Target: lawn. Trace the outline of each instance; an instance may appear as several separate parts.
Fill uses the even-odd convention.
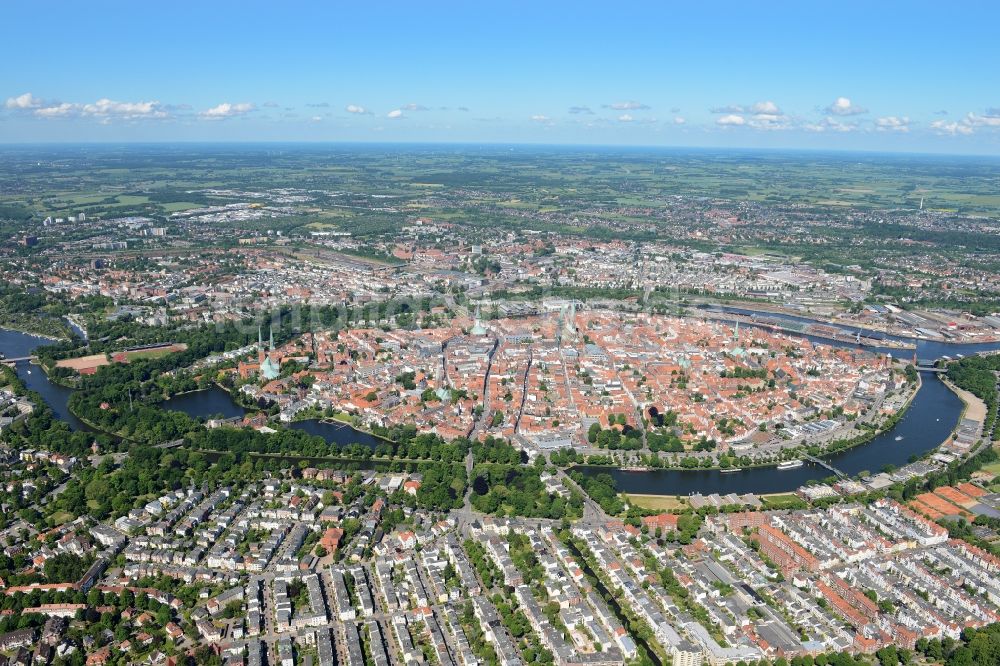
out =
[[[1000,477],[1000,462],[999,462],[983,466],[982,470],[990,473],[996,476]]]
[[[177,343],[168,346],[151,349],[145,349],[126,351],[125,354],[129,360],[140,359],[153,359],[162,357],[174,353],[186,350],[188,345],[181,343]]]
[[[52,525],[57,526],[69,521],[73,518],[73,514],[65,511],[59,511],[52,514],[49,519]]]
[[[159,349],[127,352],[127,355],[130,360],[146,358],[147,359],[152,359],[159,358],[178,351],[173,348],[165,348]]]
[[[665,511],[682,510],[688,508],[687,500],[683,497],[635,494],[626,494],[625,497],[630,503],[641,508],[653,510]]]
[[[790,493],[786,494],[781,494],[764,496],[761,498],[765,509],[783,509],[799,507],[803,504],[803,500],[793,494]]]

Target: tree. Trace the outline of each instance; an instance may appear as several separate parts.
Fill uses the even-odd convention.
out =
[[[889,645],[877,651],[876,655],[881,666],[898,666],[899,662],[899,658],[896,647],[892,645]]]
[[[598,436],[602,429],[599,423],[595,421],[589,428],[587,437],[589,442],[593,444],[597,442]]]
[[[44,570],[46,577],[49,581],[54,583],[69,582],[78,582],[89,566],[90,560],[86,560],[72,553],[60,553],[44,561]]]

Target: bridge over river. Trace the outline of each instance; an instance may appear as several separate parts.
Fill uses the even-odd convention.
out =
[[[843,479],[849,477],[849,475],[835,467],[830,463],[820,458],[819,458],[806,454],[802,456],[804,459],[814,463],[828,470],[834,474],[839,478]]]
[[[23,361],[33,361],[37,360],[37,357],[33,355],[27,355],[29,356],[13,357],[0,359],[0,361],[6,363],[11,364]]]

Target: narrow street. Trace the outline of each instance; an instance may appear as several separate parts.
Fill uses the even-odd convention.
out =
[[[492,417],[489,407],[489,381],[492,369],[493,362],[493,358],[499,346],[499,340],[494,340],[493,345],[488,355],[487,366],[483,384],[481,403],[483,408],[479,418],[477,419],[469,436],[473,440],[477,438],[479,433],[489,427],[489,421]]]

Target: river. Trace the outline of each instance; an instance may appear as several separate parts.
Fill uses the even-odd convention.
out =
[[[289,423],[288,426],[311,434],[321,436],[328,442],[336,444],[341,447],[352,444],[361,444],[373,450],[383,441],[369,433],[357,430],[345,424],[327,422],[311,419]]]
[[[183,412],[194,418],[210,418],[221,417],[226,419],[245,416],[246,411],[243,407],[234,402],[229,393],[223,389],[214,385],[207,389],[178,394],[160,404],[164,409]]]
[[[893,429],[877,436],[871,442],[823,458],[851,477],[865,471],[876,473],[888,465],[899,467],[939,446],[954,431],[964,404],[934,373],[923,372],[921,387],[904,415]],[[641,494],[670,495],[749,493],[761,494],[789,492],[809,482],[829,478],[831,471],[808,461],[801,467],[781,471],[774,467],[752,468],[736,472],[723,472],[719,470],[655,470],[630,472],[614,468],[579,466],[584,474],[610,473],[621,492]],[[887,335],[879,331],[860,331],[875,338],[915,344],[918,359],[929,361],[1000,349],[1000,343],[952,343]],[[712,306],[713,310],[745,315],[757,314],[800,323],[824,323],[806,317],[761,312],[726,306]],[[859,348],[851,343],[802,334],[788,334],[803,337],[815,343],[847,348]],[[900,356],[902,350],[886,347],[861,347],[866,351]]]
[[[831,456],[829,460],[838,468],[852,475],[865,471],[877,472],[887,465],[903,466],[913,456],[920,456],[938,446],[953,430],[961,413],[962,403],[933,373],[923,373],[923,384],[903,418],[892,430],[878,436],[871,442]],[[819,466],[809,463],[795,469],[757,468],[727,473],[716,470],[656,470],[633,472],[604,468],[580,467],[587,474],[610,473],[624,492],[648,494],[686,495],[693,493],[766,493],[789,492],[809,481],[827,478],[831,472]],[[162,405],[169,409],[177,409],[195,417],[222,416],[228,418],[244,415],[245,411],[222,388],[213,388],[176,396]],[[59,418],[68,422],[74,429],[91,430],[70,414],[67,405],[71,390],[50,382],[42,370],[20,361],[16,368],[19,376],[29,388],[40,393]],[[344,425],[308,420],[287,425],[323,437],[329,442],[340,446],[357,443],[373,448],[380,442],[378,438]],[[923,360],[1000,349],[1000,343],[972,344],[953,344],[915,339],[918,354]],[[51,341],[44,338],[14,331],[0,329],[0,350],[8,357],[26,356],[34,349]],[[818,343],[851,347],[848,343],[824,340],[806,336]],[[870,351],[890,352],[894,350],[865,348]]]
[[[180,394],[161,404],[164,408],[182,411],[195,418],[205,418],[221,416],[225,418],[242,417],[245,413],[244,408],[234,402],[228,392],[214,385],[209,389]],[[40,394],[53,411],[56,417],[67,422],[75,430],[93,431],[90,427],[72,415],[68,407],[68,402],[73,390],[59,385],[49,380],[45,372],[26,361],[16,362],[16,373],[28,388]],[[325,438],[328,442],[341,446],[358,443],[373,449],[382,441],[372,435],[341,424],[324,423],[317,420],[306,420],[287,424],[292,428],[299,429]],[[29,356],[36,348],[53,342],[46,338],[7,329],[0,329],[0,350],[6,357],[15,358]]]
[[[918,358],[922,360],[936,360],[947,356],[953,358],[959,355],[970,355],[982,351],[992,351],[1000,349],[1000,342],[968,343],[957,343],[891,335],[878,330],[862,328],[851,328],[797,315],[759,311],[736,307],[717,305],[710,306],[706,305],[697,309],[749,316],[767,317],[777,320],[805,324],[821,324],[842,330],[846,334],[853,335],[859,331],[863,335],[874,340],[882,340],[915,345]],[[845,347],[857,347],[851,343],[798,333],[788,333],[797,337],[804,337],[816,343]],[[897,357],[910,352],[896,348],[864,346],[865,350],[881,353],[890,353]],[[759,324],[766,327],[764,323]]]
[[[920,456],[941,444],[954,429],[962,410],[962,401],[933,373],[922,373],[922,385],[907,411],[894,428],[875,437],[871,442],[825,457],[834,466],[852,476],[864,471],[879,472],[887,465],[902,466],[909,462],[911,456]],[[830,477],[831,471],[808,461],[801,467],[781,471],[774,467],[749,468],[736,472],[724,472],[717,470],[686,470],[670,469],[629,472],[618,469],[581,466],[580,470],[587,474],[609,473],[615,481],[619,490],[626,493],[669,495],[748,493],[762,494],[788,492],[811,481]]]
[[[243,417],[247,411],[234,401],[228,392],[216,385],[207,389],[180,394],[160,404],[166,409],[181,411],[195,418],[221,417],[226,418]],[[326,422],[314,418],[285,424],[287,427],[323,437],[326,441],[339,447],[355,444],[362,444],[372,450],[382,441],[369,433],[357,430],[346,424]]]
[[[93,431],[92,429],[70,413],[68,403],[72,390],[61,386],[50,381],[44,371],[26,361],[20,361],[15,364],[17,375],[28,388],[40,394],[53,411],[56,417],[67,422],[75,430]],[[53,343],[50,339],[7,329],[0,329],[0,350],[7,358],[17,358],[29,356],[37,347]]]

